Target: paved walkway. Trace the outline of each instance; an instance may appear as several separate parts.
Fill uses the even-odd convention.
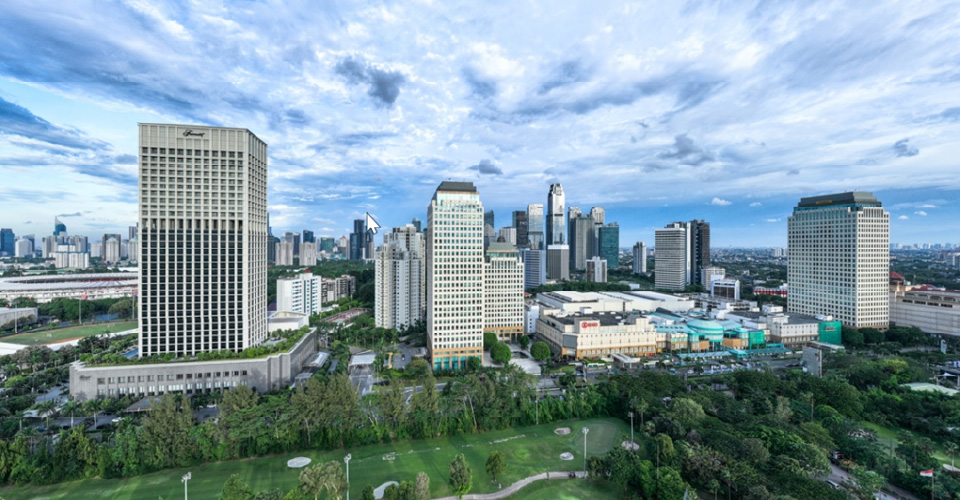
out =
[[[527,485],[536,481],[545,480],[569,479],[570,471],[565,472],[549,472],[539,474],[522,479],[512,484],[507,487],[492,493],[482,494],[468,494],[462,497],[465,500],[499,500],[509,497]],[[586,477],[585,471],[577,471],[574,476],[578,479],[582,479]],[[457,496],[450,496],[439,498],[433,500],[458,500]]]

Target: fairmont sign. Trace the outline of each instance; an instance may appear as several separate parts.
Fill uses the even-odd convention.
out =
[[[182,135],[185,137],[190,137],[192,136],[201,137],[201,138],[205,136],[205,132],[194,132],[193,130],[189,129],[184,131]]]

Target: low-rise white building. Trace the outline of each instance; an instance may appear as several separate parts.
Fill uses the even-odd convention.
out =
[[[907,285],[905,286],[891,286],[890,297],[890,322],[898,326],[915,326],[928,333],[960,334],[960,291],[948,290],[927,285]]]
[[[580,359],[623,354],[633,356],[651,356],[657,353],[657,332],[646,316],[631,314],[619,314],[612,312],[563,314],[558,310],[543,309],[537,323],[537,334],[562,356]]]

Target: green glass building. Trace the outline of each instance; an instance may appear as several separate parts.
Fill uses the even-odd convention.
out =
[[[605,226],[600,227],[598,233],[598,240],[599,254],[600,258],[606,260],[608,269],[615,269],[619,267],[619,228],[614,222]]]

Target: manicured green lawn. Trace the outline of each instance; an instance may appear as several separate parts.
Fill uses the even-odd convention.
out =
[[[418,472],[425,472],[431,477],[431,493],[433,497],[451,495],[447,486],[448,464],[456,454],[463,453],[473,473],[473,492],[491,492],[498,488],[484,472],[485,461],[491,451],[500,450],[506,455],[507,467],[499,482],[506,485],[528,476],[547,471],[583,470],[583,439],[581,429],[584,425],[590,429],[587,444],[588,454],[602,454],[629,437],[628,425],[617,419],[590,419],[499,431],[478,435],[374,445],[347,450],[324,452],[311,451],[263,458],[213,463],[185,469],[174,469],[122,480],[94,480],[77,481],[50,486],[11,488],[0,489],[0,495],[8,500],[45,499],[77,499],[155,500],[160,496],[166,499],[181,498],[184,492],[180,477],[189,470],[192,474],[189,489],[192,498],[215,499],[231,474],[240,474],[256,490],[278,488],[285,491],[297,486],[299,470],[290,469],[285,465],[288,459],[298,456],[310,457],[316,463],[331,460],[341,461],[348,450],[353,455],[350,463],[351,495],[357,499],[367,484],[375,487],[387,481],[413,480]],[[571,427],[571,435],[557,436],[553,431],[560,427]],[[565,461],[558,457],[564,452],[572,452],[575,460]],[[562,493],[562,488],[578,488],[574,486],[560,486],[558,482],[556,494]],[[528,498],[526,487],[518,494],[518,498]],[[582,493],[572,490],[573,499]],[[561,498],[544,493],[544,498]],[[594,498],[591,494],[579,498]]]
[[[875,431],[878,437],[888,447],[891,440],[895,440],[898,445],[900,443],[897,437],[897,430],[893,428],[865,421],[862,423],[866,427]],[[949,464],[951,460],[948,454],[945,453],[940,443],[934,442],[934,446],[933,457],[943,463]],[[909,430],[905,430],[917,437],[922,437],[922,435]]]
[[[522,489],[514,495],[515,498],[527,500],[581,500],[585,499],[598,500],[616,500],[620,498],[618,487],[609,482],[596,482],[579,479],[568,480],[539,481]]]
[[[137,328],[138,322],[124,322],[120,323],[99,324],[33,332],[0,338],[0,342],[6,342],[24,345],[38,345],[52,343],[82,337],[84,337],[106,333],[115,333]]]

